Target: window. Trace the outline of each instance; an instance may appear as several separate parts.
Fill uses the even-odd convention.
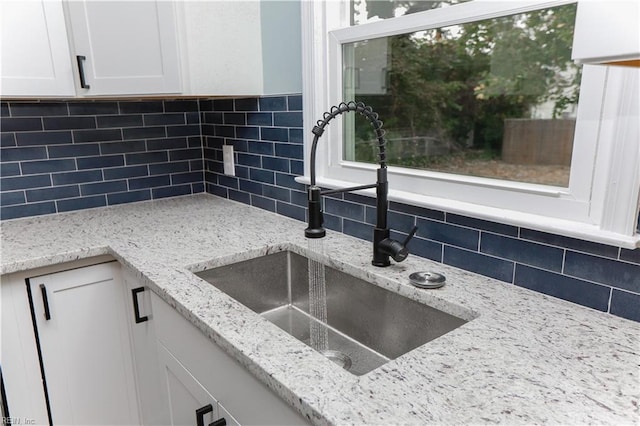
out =
[[[390,197],[399,201],[626,247],[635,247],[640,239],[636,232],[640,178],[640,155],[638,121],[638,69],[589,65],[578,67],[568,60],[576,5],[569,1],[523,2],[427,2],[441,7],[423,11],[412,10],[413,1],[365,3],[392,6],[373,18],[361,0],[350,2],[310,2],[304,6],[305,80],[304,91],[306,135],[325,110],[343,100],[362,100],[380,113],[388,133]],[[335,187],[374,182],[376,165],[366,129],[353,114],[333,123],[320,141],[316,168],[319,184]],[[548,158],[523,159],[536,143],[545,143],[536,155]],[[545,136],[533,138],[522,147],[523,135],[537,133]],[[530,160],[534,164],[516,165]]]
[[[568,187],[570,166],[582,67],[570,60],[576,5],[570,4],[476,22],[342,44],[343,100],[364,102],[385,118],[387,160],[390,165],[459,174]],[[343,158],[348,161],[376,163],[378,149],[373,130],[362,117],[344,118]]]

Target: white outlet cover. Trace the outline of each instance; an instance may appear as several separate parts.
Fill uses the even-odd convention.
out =
[[[224,174],[226,175],[235,176],[234,155],[233,145],[223,145],[223,158]]]

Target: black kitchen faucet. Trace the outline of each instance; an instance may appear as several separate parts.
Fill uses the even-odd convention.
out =
[[[308,189],[308,226],[305,230],[305,237],[310,238],[322,238],[327,234],[323,227],[322,200],[322,195],[333,194],[375,188],[376,192],[376,213],[377,219],[373,237],[373,258],[372,262],[373,266],[385,267],[391,265],[390,256],[397,262],[401,262],[407,258],[408,254],[407,244],[416,232],[417,227],[413,228],[403,243],[399,242],[390,238],[390,230],[387,224],[388,200],[388,186],[387,173],[385,132],[382,128],[382,122],[372,108],[361,102],[350,101],[331,107],[329,111],[324,113],[322,119],[318,120],[312,131],[314,137],[311,149],[310,166],[310,185]],[[364,185],[340,189],[322,190],[316,185],[316,152],[318,140],[324,132],[325,128],[332,119],[346,112],[356,112],[367,118],[373,127],[378,142],[379,156],[379,167],[377,171],[377,180],[375,184]]]

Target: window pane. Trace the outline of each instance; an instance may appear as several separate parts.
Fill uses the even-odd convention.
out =
[[[387,158],[390,165],[564,187],[568,186],[575,120],[580,84],[581,68],[570,60],[576,5],[568,5],[517,15],[395,36],[368,40],[343,45],[343,69],[344,99],[364,102],[380,114],[387,132]],[[377,148],[371,127],[359,116],[351,115],[345,118],[344,158],[350,161],[377,162]]]
[[[357,25],[389,18],[396,17],[438,8],[465,2],[470,0],[447,0],[443,1],[421,0],[350,0],[351,15],[351,25]]]

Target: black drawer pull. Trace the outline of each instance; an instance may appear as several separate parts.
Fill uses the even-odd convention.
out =
[[[227,425],[226,420],[224,417],[221,418],[209,424],[208,426],[225,426]]]
[[[205,426],[204,423],[204,415],[213,412],[213,407],[210,403],[196,410],[196,425],[199,426]]]
[[[44,312],[45,320],[50,320],[51,318],[46,288],[44,284],[40,284],[39,287],[40,287],[43,301],[44,308]]]
[[[138,299],[138,293],[143,292],[145,288],[143,287],[137,287],[139,288],[132,289],[132,293],[133,303],[135,322],[136,324],[148,321],[148,316],[141,317],[140,314]]]

